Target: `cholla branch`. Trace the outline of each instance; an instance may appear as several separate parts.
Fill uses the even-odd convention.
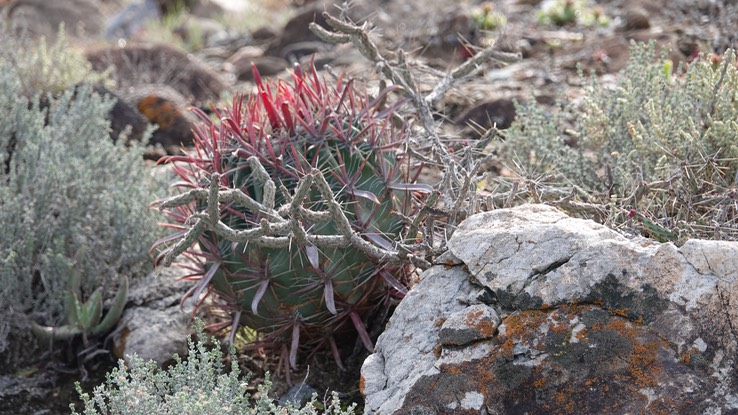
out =
[[[360,237],[357,233],[352,230],[349,220],[345,215],[340,205],[336,202],[329,185],[320,171],[314,169],[313,174],[316,186],[325,200],[327,201],[329,210],[336,221],[337,227],[347,241],[368,256],[376,259],[385,260],[390,259],[399,260],[400,258],[397,251],[390,251],[382,249]]]
[[[276,191],[276,185],[270,178],[268,173],[255,156],[251,156],[247,160],[252,170],[252,176],[256,181],[257,184],[264,186],[264,205],[274,210]]]
[[[167,252],[163,259],[162,264],[167,267],[171,265],[174,259],[192,246],[202,234],[205,228],[205,222],[197,218],[192,226],[184,236],[171,248]]]
[[[159,204],[160,208],[173,208],[199,202],[207,202],[204,210],[190,216],[191,227],[183,237],[165,253],[162,265],[169,266],[177,256],[186,251],[206,232],[211,232],[230,241],[243,244],[248,243],[270,248],[286,248],[295,241],[304,246],[314,245],[318,248],[338,248],[352,245],[369,257],[390,263],[404,263],[411,262],[418,266],[431,266],[426,261],[409,253],[406,248],[395,250],[384,249],[364,239],[354,230],[322,173],[317,169],[300,179],[295,192],[284,205],[275,210],[256,201],[238,189],[221,189],[219,183],[220,174],[214,173],[210,176],[211,184],[209,189],[193,189],[183,194],[166,199]],[[219,218],[220,206],[225,203],[239,205],[251,211],[254,215],[263,217],[259,224],[249,229],[234,229],[220,220],[212,221],[212,217]],[[333,221],[337,227],[339,235],[315,235],[306,230],[305,223],[315,223]],[[312,189],[316,189],[327,204],[327,209],[323,211],[315,211],[304,207]],[[267,176],[262,186],[276,188],[275,182]]]
[[[325,12],[322,14],[329,25],[339,32],[345,34],[361,54],[374,63],[388,79],[403,88],[405,94],[411,98],[422,124],[432,143],[434,153],[439,156],[441,162],[445,165],[453,163],[446,147],[441,142],[437,134],[430,107],[424,99],[417,91],[417,87],[408,82],[405,77],[408,72],[402,73],[395,68],[382,56],[377,47],[371,40],[365,29],[340,20]],[[331,41],[325,34],[329,32],[315,23],[311,23],[310,28],[317,36],[326,41]]]
[[[437,84],[433,91],[424,98],[428,104],[432,104],[438,101],[453,85],[456,81],[469,75],[478,69],[485,61],[494,60],[508,64],[513,63],[521,59],[520,54],[516,54],[498,51],[493,47],[489,47],[479,52],[455,69]]]
[[[216,225],[219,221],[219,202],[220,174],[216,173],[212,173],[208,196],[208,220],[211,225]]]
[[[440,184],[441,196],[438,201],[454,209],[448,214],[446,225],[446,236],[449,237],[455,228],[457,219],[465,217],[461,211],[473,213],[478,205],[475,187],[480,164],[472,160],[462,164],[453,159],[437,132],[437,125],[433,117],[431,106],[436,102],[459,80],[471,74],[489,60],[495,60],[504,63],[511,63],[520,59],[520,55],[502,52],[491,47],[482,50],[470,59],[453,70],[439,81],[429,94],[424,96],[419,90],[414,80],[403,51],[399,49],[397,65],[393,65],[385,58],[369,37],[366,23],[360,27],[324,12],[325,21],[336,31],[331,32],[314,23],[310,25],[310,30],[323,40],[332,43],[346,43],[351,42],[362,55],[375,64],[378,69],[390,80],[401,87],[403,92],[412,102],[425,134],[425,138],[430,144],[431,157],[444,166],[444,176]],[[408,153],[414,154],[408,142]]]
[[[291,226],[292,234],[303,247],[308,245],[307,237],[308,237],[301,220],[302,217],[300,207],[308,195],[313,182],[312,177],[308,175],[303,177],[296,190],[295,195],[289,206],[289,213],[291,218],[290,222]]]

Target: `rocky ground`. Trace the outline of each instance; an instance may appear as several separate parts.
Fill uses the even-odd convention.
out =
[[[38,0],[0,0],[2,18],[17,30],[54,39],[59,22],[64,22],[75,47],[81,48],[95,69],[103,70],[113,65],[112,77],[116,84],[108,92],[119,97],[122,106],[113,121],[114,130],[132,124],[132,138],[141,137],[148,123],[158,124],[150,157],[155,158],[167,152],[176,152],[180,143],[191,144],[190,131],[195,121],[187,106],[206,108],[212,103],[217,106],[234,95],[252,89],[251,62],[266,76],[281,76],[295,62],[306,64],[313,58],[319,69],[326,65],[374,83],[381,78],[374,65],[349,45],[333,45],[322,42],[307,27],[311,21],[326,26],[322,11],[368,25],[373,38],[387,58],[394,61],[400,48],[406,51],[420,90],[429,92],[443,75],[480,49],[494,45],[503,51],[520,53],[522,60],[510,65],[487,61],[472,77],[456,84],[435,106],[436,116],[448,140],[474,140],[484,127],[507,128],[515,116],[513,101],[536,100],[549,106],[579,98],[582,84],[579,68],[608,82],[627,64],[629,41],[654,41],[675,64],[687,63],[700,53],[722,53],[728,46],[735,46],[736,4],[728,0],[685,0],[641,2],[633,0],[591,1],[561,1],[562,15],[549,11],[557,1],[516,0],[478,1],[423,0],[370,0],[363,2],[347,2],[264,0],[257,2],[233,0],[153,1],[131,8],[135,2],[120,0],[68,0],[53,2]],[[317,361],[309,372],[292,374],[296,380],[304,376],[318,391],[337,389],[349,399],[361,400],[358,394],[358,369],[365,354],[354,354],[352,369],[338,377],[326,377],[319,368],[331,365]],[[65,376],[52,375],[57,379],[42,387],[41,397],[25,396],[36,401],[66,401]],[[67,403],[54,409],[37,406],[30,413],[63,413]],[[272,362],[244,362],[247,368],[259,371],[269,367]],[[287,385],[278,376],[275,387],[278,394],[286,392]],[[175,8],[174,3],[190,5],[186,11]],[[14,406],[0,405],[0,413]]]

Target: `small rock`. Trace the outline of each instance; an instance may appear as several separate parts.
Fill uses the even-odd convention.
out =
[[[292,386],[279,400],[280,406],[286,406],[287,404],[291,404],[297,407],[303,407],[306,403],[310,401],[313,395],[319,393],[316,389],[306,383]]]
[[[481,103],[471,108],[458,116],[453,122],[458,125],[467,125],[478,128],[488,129],[494,126],[499,129],[505,129],[509,127],[515,119],[516,111],[513,99],[503,98]]]
[[[248,65],[237,67],[234,66],[234,73],[239,81],[251,81],[254,79],[251,65],[252,62],[262,76],[271,76],[276,75],[290,68],[289,62],[282,58],[270,56],[262,56],[253,59]]]
[[[191,15],[188,15],[178,26],[174,28],[173,32],[185,42],[192,45],[213,46],[228,37],[228,30],[223,24],[213,19]]]
[[[251,33],[253,39],[258,42],[263,42],[272,40],[278,37],[280,34],[273,29],[265,26],[258,29]]]
[[[86,56],[95,71],[113,70],[111,76],[116,82],[119,90],[124,91],[130,88],[135,88],[140,85],[166,85],[175,90],[189,102],[199,105],[218,98],[226,90],[226,85],[219,75],[197,59],[176,48],[163,44],[140,44],[121,47],[114,47],[91,50],[87,51]]]
[[[189,11],[193,16],[210,19],[214,19],[220,17],[224,15],[226,11],[222,6],[215,2],[211,0],[198,0],[190,7]]]
[[[281,56],[290,62],[298,62],[303,57],[309,56],[332,49],[333,45],[318,41],[308,41],[306,42],[299,42],[288,45],[283,48],[281,52]]]
[[[282,58],[273,56],[264,56],[264,52],[261,48],[254,46],[247,46],[240,49],[229,58],[226,61],[223,65],[223,69],[234,74],[239,81],[249,81],[253,80],[252,63],[254,64],[259,72],[263,76],[270,76],[275,75],[284,71],[290,67],[289,62]]]
[[[650,28],[650,20],[647,11],[639,7],[628,7],[623,12],[621,30],[629,31],[634,30],[644,30]]]
[[[443,324],[439,333],[440,343],[444,346],[463,346],[472,343],[476,341],[490,339],[495,335],[500,322],[500,318],[493,308],[482,304],[475,304],[461,311],[451,314]]]
[[[435,259],[435,264],[442,265],[450,266],[464,264],[460,259],[453,255],[452,251],[446,251]]]
[[[265,55],[285,57],[284,49],[289,46],[297,43],[304,42],[321,41],[318,37],[310,31],[309,26],[313,22],[329,30],[325,17],[321,14],[326,10],[324,3],[319,1],[307,5],[298,10],[293,18],[287,22],[277,40],[265,51]]]
[[[60,1],[38,0],[11,0],[1,12],[10,20],[10,25],[16,33],[22,33],[37,37],[43,36],[50,42],[56,39],[60,24],[64,24],[66,33],[72,36],[91,36],[96,37],[101,34],[104,21],[103,13],[97,1],[93,0],[68,0]]]
[[[138,32],[144,29],[149,22],[159,20],[161,16],[158,6],[155,0],[146,0],[142,2],[134,2],[129,4],[119,12],[108,20],[105,25],[104,38],[108,40],[127,39],[131,37]]]

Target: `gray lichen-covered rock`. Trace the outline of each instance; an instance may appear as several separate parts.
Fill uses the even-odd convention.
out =
[[[461,224],[448,244],[451,254],[463,264],[438,265],[426,271],[422,279],[401,303],[361,371],[367,413],[479,414],[568,413],[597,414],[667,413],[672,414],[738,414],[738,311],[738,243],[691,240],[680,247],[641,239],[632,240],[594,222],[570,218],[556,209],[541,205],[529,205],[474,215]],[[481,317],[486,309],[490,309],[487,320]]]

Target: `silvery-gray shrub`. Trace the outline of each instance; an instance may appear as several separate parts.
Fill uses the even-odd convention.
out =
[[[71,87],[56,97],[48,97],[47,109],[39,107],[40,95],[29,99],[22,94],[20,79],[25,75],[8,59],[0,59],[0,191],[0,355],[6,363],[17,357],[16,352],[28,349],[30,319],[44,325],[55,326],[64,322],[64,292],[68,287],[70,269],[73,265],[80,272],[83,296],[101,285],[109,296],[117,286],[117,276],[124,274],[132,278],[143,275],[152,267],[148,249],[158,235],[156,213],[147,206],[160,195],[164,186],[156,180],[143,159],[143,146],[124,146],[125,140],[110,141],[107,115],[114,102],[95,94],[89,86]],[[10,348],[11,337],[15,346]]]
[[[258,388],[259,398],[252,401],[246,390],[250,376],[242,376],[232,347],[230,353],[231,366],[228,372],[223,364],[223,354],[216,339],[210,347],[202,332],[203,324],[197,321],[198,340],[189,339],[188,356],[184,360],[175,355],[175,365],[165,370],[160,370],[153,361],[145,362],[137,356],[131,356],[129,367],[121,360],[118,367],[109,372],[105,383],[95,388],[92,394],[83,392],[77,383],[77,388],[82,398],[84,408],[83,412],[76,412],[74,405],[70,405],[73,415],[234,415],[316,415],[320,413],[328,415],[350,415],[354,413],[354,404],[345,410],[341,409],[339,400],[335,392],[322,411],[318,411],[317,395],[303,407],[277,405],[267,396],[271,386],[268,376]]]

